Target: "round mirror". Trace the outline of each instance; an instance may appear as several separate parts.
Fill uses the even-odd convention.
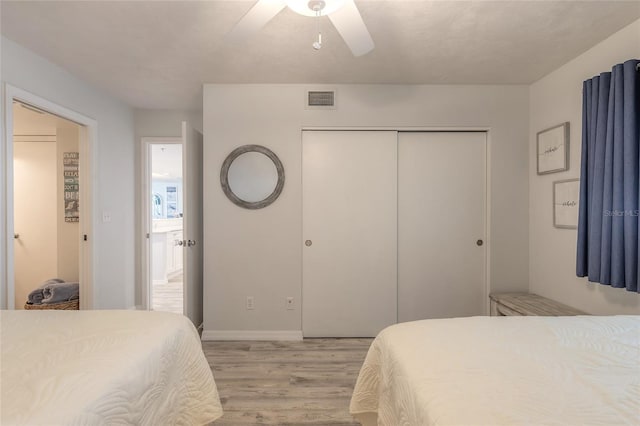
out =
[[[264,200],[275,190],[278,180],[278,175],[276,167],[269,157],[259,152],[245,152],[237,157],[231,164],[227,173],[230,190],[239,198],[248,202],[256,202]]]
[[[224,161],[220,176],[222,188],[227,197],[238,206],[249,209],[259,209],[267,206],[275,201],[280,194],[284,185],[284,169],[278,157],[268,148],[258,145],[244,145],[231,152]]]

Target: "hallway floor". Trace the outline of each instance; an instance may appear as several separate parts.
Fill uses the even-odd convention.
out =
[[[152,293],[152,310],[157,311],[169,312],[183,314],[183,275],[179,274],[171,279],[165,284],[153,284]]]

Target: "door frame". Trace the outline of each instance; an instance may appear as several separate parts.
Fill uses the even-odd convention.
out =
[[[80,310],[92,309],[94,305],[93,294],[95,251],[94,235],[96,203],[93,188],[97,186],[96,180],[97,150],[97,121],[87,116],[12,85],[4,83],[4,118],[5,130],[4,134],[5,148],[0,154],[0,161],[5,171],[0,178],[3,182],[1,186],[4,193],[2,210],[3,216],[0,232],[5,243],[3,250],[2,259],[5,265],[0,292],[0,306],[4,309],[15,309],[14,239],[8,237],[14,233],[13,162],[13,101],[16,100],[80,125],[79,134],[79,150],[81,161],[79,168],[79,176],[80,180],[79,197],[83,200],[82,215],[85,219],[79,222],[80,228],[79,236],[80,256],[79,260]]]
[[[141,305],[143,310],[151,310],[151,283],[152,279],[151,262],[151,232],[152,218],[150,198],[145,195],[150,193],[151,173],[151,145],[156,144],[183,144],[182,137],[141,137],[141,171],[142,171],[140,204],[141,220],[141,230],[139,237],[141,252],[141,279],[142,283],[141,288]],[[184,169],[183,171],[183,181],[184,179]]]
[[[485,234],[484,239],[485,253],[483,293],[485,302],[483,305],[483,315],[490,315],[490,302],[489,297],[491,285],[491,249],[492,245],[491,232],[491,208],[492,190],[491,186],[492,174],[492,165],[491,161],[492,155],[492,135],[490,126],[300,126],[300,143],[302,143],[302,135],[304,131],[386,131],[409,132],[484,132],[486,135],[485,165],[486,169],[485,178],[485,203],[484,207],[485,219],[484,230]],[[303,245],[300,243],[300,260],[305,253],[303,253]],[[303,273],[301,269],[300,279],[302,283]],[[302,210],[302,200],[299,208]],[[300,297],[304,299],[304,293]],[[302,155],[300,159],[302,162]]]

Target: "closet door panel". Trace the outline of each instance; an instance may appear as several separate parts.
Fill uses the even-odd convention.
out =
[[[486,306],[485,268],[486,134],[482,132],[400,132],[398,138],[398,299],[399,321],[483,315]]]
[[[49,279],[58,277],[58,223],[62,210],[58,206],[57,170],[56,143],[46,142],[20,142],[14,144],[14,232],[19,237],[14,239],[15,301],[15,309],[22,309],[28,298],[28,294]]]
[[[397,131],[303,131],[303,283],[303,333],[305,337],[357,337],[374,336],[383,328],[397,321]]]

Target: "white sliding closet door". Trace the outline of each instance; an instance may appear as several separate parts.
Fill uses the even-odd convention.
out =
[[[15,309],[23,309],[29,293],[45,281],[58,276],[58,213],[59,215],[57,184],[57,154],[55,142],[41,142],[34,141],[14,143],[13,147],[14,177],[14,228],[16,237],[14,237]]]
[[[481,132],[400,132],[398,138],[398,299],[399,321],[480,315],[484,313],[486,303],[485,284],[485,244],[486,156],[486,134]]]
[[[303,333],[305,337],[353,337],[374,336],[383,328],[397,321],[397,131],[303,131]]]

